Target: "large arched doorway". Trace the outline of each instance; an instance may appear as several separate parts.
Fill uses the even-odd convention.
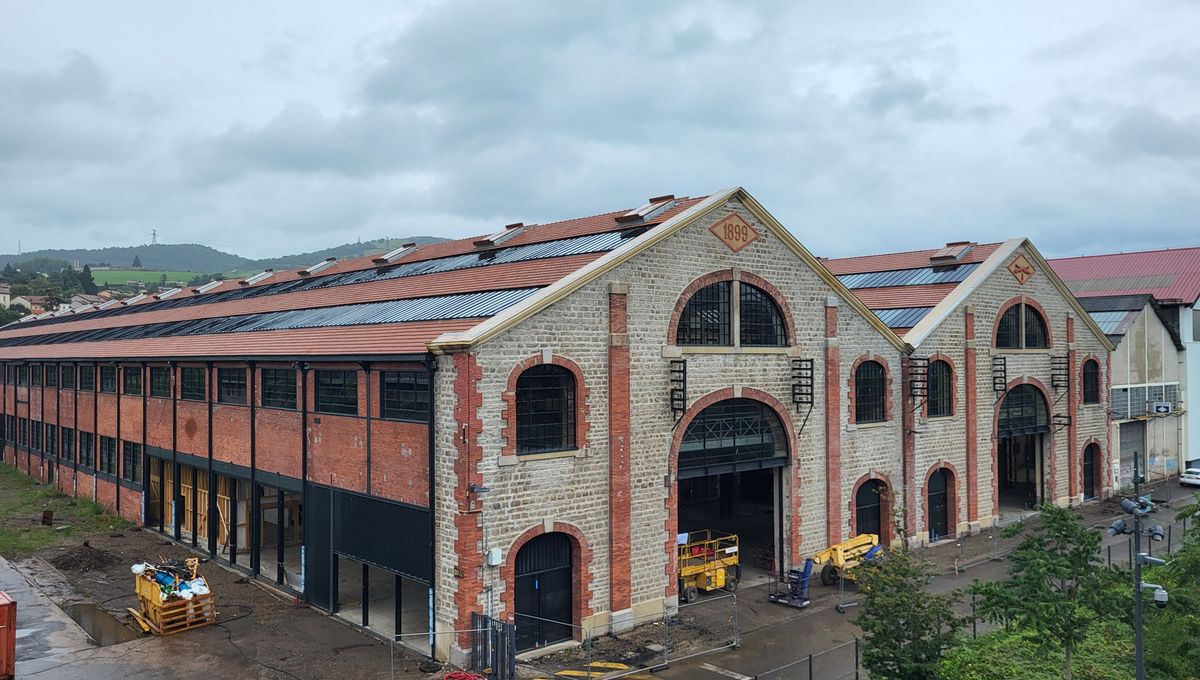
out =
[[[1098,444],[1092,443],[1085,448],[1083,456],[1083,492],[1085,500],[1091,500],[1096,498],[1100,487],[1098,475],[1101,468],[1099,459],[1100,455],[1100,450]]]
[[[778,572],[783,566],[783,515],[781,505],[784,472],[788,466],[789,450],[787,430],[774,409],[759,400],[734,398],[714,403],[700,411],[687,425],[680,444],[678,463],[678,541],[687,541],[690,533],[712,530],[737,534],[739,538],[740,571],[736,575],[742,583],[764,579],[772,571]]]
[[[997,414],[997,489],[1002,510],[1021,511],[1036,508],[1045,498],[1044,459],[1050,427],[1047,404],[1040,390],[1032,384],[1022,384],[1013,388],[1006,394]]]
[[[944,467],[936,470],[930,475],[927,486],[928,532],[930,542],[935,542],[949,536],[952,528],[951,514],[953,474],[949,469]]]
[[[855,535],[875,534],[884,542],[884,523],[886,519],[884,496],[887,491],[887,486],[883,481],[876,479],[870,479],[861,484],[855,494]]]
[[[515,602],[516,645],[520,652],[571,639],[574,605],[572,592],[573,566],[571,537],[564,533],[552,532],[537,536],[520,547],[515,559]]]

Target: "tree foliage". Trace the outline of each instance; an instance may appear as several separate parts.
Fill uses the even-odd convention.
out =
[[[1036,632],[1002,629],[973,640],[968,638],[945,654],[935,677],[939,680],[1056,680],[1061,677],[1064,652],[1060,647],[1046,645]],[[1076,676],[1090,680],[1127,680],[1133,676],[1133,653],[1132,630],[1122,622],[1106,622],[1091,627],[1075,650],[1074,668]]]
[[[1064,654],[1062,677],[1066,680],[1073,678],[1073,656],[1086,638],[1092,625],[1103,618],[1121,618],[1122,604],[1114,599],[1114,572],[1103,566],[1098,550],[1100,534],[1081,525],[1079,516],[1072,510],[1051,505],[1041,507],[1040,520],[1010,557],[1010,576],[1006,581],[984,583],[976,582],[971,590],[981,597],[977,610],[985,620],[1002,624],[1010,630],[1033,634],[1047,648],[1058,647]]]
[[[963,620],[954,614],[954,608],[961,596],[955,592],[939,594],[928,592],[928,587],[934,578],[933,565],[903,547],[886,554],[884,558],[862,564],[854,570],[862,598],[863,608],[856,622],[865,635],[863,664],[873,676],[898,680],[926,680],[934,676],[942,653],[953,644]]]

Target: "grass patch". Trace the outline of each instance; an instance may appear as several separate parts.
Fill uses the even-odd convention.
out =
[[[156,283],[161,281],[162,274],[166,275],[168,283],[175,282],[181,282],[185,283],[196,276],[196,272],[177,271],[134,270],[112,269],[108,270],[92,270],[94,282],[101,285],[112,284],[123,284],[129,281],[138,281],[146,283]]]
[[[110,514],[90,499],[75,498],[60,494],[54,486],[38,484],[35,480],[8,464],[0,464],[0,554],[7,558],[20,557],[36,552],[48,546],[93,534],[128,527],[131,522]],[[43,510],[52,510],[54,514],[54,526],[48,527],[40,524]]]

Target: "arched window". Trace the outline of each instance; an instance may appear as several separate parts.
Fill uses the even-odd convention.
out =
[[[731,315],[731,281],[722,281],[707,286],[696,292],[686,304],[678,324],[676,342],[680,345],[732,346]]]
[[[855,496],[855,535],[870,534],[876,534],[882,538],[884,517],[882,495],[886,490],[886,485],[880,480],[873,479],[865,482],[858,489]]]
[[[1049,347],[1049,336],[1045,320],[1039,311],[1031,305],[1020,303],[1009,307],[1002,316],[997,328],[995,347],[1002,349],[1043,349]]]
[[[1100,402],[1100,374],[1098,362],[1090,359],[1084,362],[1082,369],[1083,402],[1086,404],[1096,404]]]
[[[928,366],[928,391],[927,406],[928,416],[932,417],[949,416],[953,414],[953,384],[951,367],[946,361],[936,360],[930,362]]]
[[[788,346],[788,330],[784,315],[771,295],[759,287],[739,281],[720,281],[700,289],[686,303],[678,321],[675,343],[682,346]],[[733,320],[736,311],[740,331],[735,335],[733,329]]]
[[[576,385],[574,376],[568,369],[552,364],[541,364],[527,369],[518,377],[516,385],[516,433],[518,454],[531,454],[575,449],[576,445],[575,398]]]
[[[766,404],[751,399],[735,398],[718,402],[705,408],[687,426],[681,444],[678,463],[680,479],[694,476],[693,472],[704,473],[709,466],[724,466],[731,471],[739,469],[761,469],[785,464],[788,456],[788,437],[779,416]]]
[[[740,305],[739,310],[740,332],[740,343],[745,346],[786,346],[788,341],[784,318],[773,298],[767,293],[758,287],[742,282],[740,286]]]
[[[867,423],[882,422],[886,420],[886,381],[884,367],[878,362],[870,360],[861,362],[855,371],[855,423]]]

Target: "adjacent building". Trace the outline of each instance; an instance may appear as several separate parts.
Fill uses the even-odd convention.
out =
[[[743,578],[752,580],[802,563],[804,556],[860,532],[918,544],[970,532],[1044,502],[1075,504],[1112,492],[1108,414],[1110,342],[1027,240],[846,260],[818,261],[744,189],[730,189],[701,198],[653,197],[637,208],[548,224],[512,224],[479,238],[400,248],[391,253],[169,291],[23,321],[0,329],[4,461],[280,587],[295,590],[311,604],[443,658],[468,649],[465,631],[474,612],[516,622],[520,648],[542,648],[592,630],[617,630],[695,596],[677,582],[677,542],[689,532],[710,528],[736,531],[742,538]]]

